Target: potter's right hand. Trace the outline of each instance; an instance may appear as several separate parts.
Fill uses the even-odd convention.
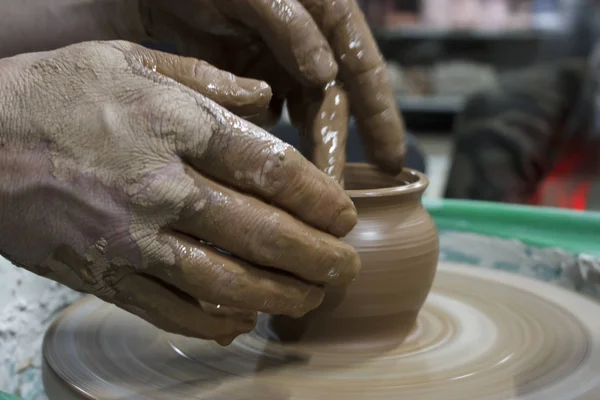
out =
[[[339,285],[350,283],[359,269],[359,258],[352,248],[336,238],[344,235],[356,224],[356,211],[341,187],[299,155],[297,151],[230,112],[267,106],[271,88],[259,81],[237,78],[196,60],[151,51],[127,42],[89,42],[46,53],[28,54],[0,61],[0,252],[19,266],[115,304],[170,332],[227,342],[253,327],[257,311],[298,317],[319,305],[323,296],[322,284]]]

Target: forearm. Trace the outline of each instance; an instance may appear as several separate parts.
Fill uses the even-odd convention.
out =
[[[2,0],[0,4],[0,58],[12,56],[17,54],[49,50],[80,42],[94,40],[114,40],[119,39],[137,41],[144,39],[144,32],[139,13],[139,0]]]

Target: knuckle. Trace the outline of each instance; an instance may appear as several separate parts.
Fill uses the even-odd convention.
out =
[[[326,221],[327,222],[325,226],[329,227],[334,224],[343,213],[352,208],[345,196],[336,195],[334,194],[331,199],[322,199],[323,203],[328,205],[329,212],[328,217]]]
[[[261,180],[267,187],[272,197],[276,197],[287,194],[287,192],[302,193],[313,194],[314,189],[310,183],[313,180],[310,171],[304,168],[306,161],[298,156],[295,150],[291,149],[282,156],[273,156],[266,160],[261,171]],[[307,193],[302,191],[307,189]]]
[[[144,97],[144,112],[150,133],[169,149],[180,154],[189,154],[192,158],[201,155],[206,148],[209,139],[213,136],[209,130],[217,126],[211,114],[194,102],[190,95],[176,88],[162,86],[149,95]]]
[[[317,262],[319,279],[321,282],[328,283],[336,280],[340,275],[343,268],[344,254],[339,250],[332,246],[327,246],[327,248],[321,251],[319,259]]]
[[[279,156],[270,154],[271,150],[268,145],[260,153],[267,153],[267,155],[263,160],[259,170],[257,178],[259,186],[263,188],[272,196],[276,196],[282,192],[286,185],[286,175],[290,175],[286,167]]]
[[[122,52],[128,52],[132,50],[134,45],[133,44],[133,43],[122,40],[116,40],[112,41],[96,41],[92,43],[108,47],[111,47]]]
[[[234,174],[237,180],[250,187],[256,188],[262,193],[270,198],[278,198],[283,192],[287,191],[291,178],[293,179],[290,169],[292,169],[288,160],[290,154],[285,145],[270,141],[266,143],[261,141],[257,143],[253,141],[247,146],[245,146],[246,150],[239,163],[244,170],[238,170]]]
[[[114,68],[114,66],[108,65],[115,59],[115,55],[119,55],[126,52],[126,42],[121,43],[105,42],[95,41],[97,42],[86,42],[72,45],[72,47],[68,48],[70,54],[78,60],[75,65],[79,69],[84,66],[98,72],[99,75],[108,69]]]
[[[351,282],[355,277],[360,267],[360,260],[357,253],[352,247],[341,241],[337,241],[334,243],[329,243],[321,248],[318,253],[319,257],[315,262],[317,272],[314,272],[317,276],[316,280],[322,283],[334,285],[339,284],[345,284]]]
[[[332,8],[327,8],[324,13],[324,19],[322,28],[327,36],[329,37],[337,31],[339,27],[344,25],[348,25],[351,14],[350,5],[347,0],[339,0],[332,2]]]
[[[251,257],[261,264],[268,266],[275,266],[293,246],[292,239],[285,228],[283,228],[278,215],[272,215],[255,222],[253,230],[249,232],[249,239],[247,246],[251,253]]]
[[[183,208],[179,215],[178,221],[185,224],[189,221],[194,221],[199,226],[203,223],[207,223],[214,222],[214,216],[212,212],[214,209],[213,203],[216,199],[212,193],[206,193],[206,187],[196,187],[193,194],[185,197]]]
[[[274,314],[294,314],[302,307],[305,302],[305,295],[302,291],[298,289],[299,285],[290,283],[286,284],[279,283],[271,285],[263,294],[264,298],[262,313],[263,312]]]
[[[193,76],[197,79],[202,79],[208,73],[215,72],[214,69],[216,69],[206,62],[202,60],[194,60],[192,66],[192,76]]]
[[[263,236],[262,240],[263,256],[264,260],[271,266],[277,266],[283,259],[288,258],[298,250],[298,245],[295,234],[288,229],[282,228],[280,224],[276,224],[279,226],[273,230],[272,234]]]
[[[294,302],[289,314],[294,317],[301,317],[310,311],[318,307],[321,303],[325,295],[325,289],[320,287],[303,284],[304,287],[302,289],[299,297],[299,301]]]
[[[344,245],[341,251],[340,257],[338,262],[334,267],[329,270],[328,274],[331,279],[334,279],[341,284],[345,284],[354,280],[359,273],[361,264],[360,258],[355,249],[348,245]]]
[[[210,302],[217,304],[223,303],[232,303],[233,307],[245,298],[244,290],[242,290],[244,286],[238,278],[240,277],[235,272],[222,270],[213,282],[211,286],[210,285],[212,294]]]
[[[207,121],[210,128],[209,140],[207,142],[207,149],[209,154],[214,155],[218,155],[227,154],[233,147],[234,149],[233,142],[234,136],[228,134],[228,125],[222,121],[218,121],[213,115],[208,115]]]

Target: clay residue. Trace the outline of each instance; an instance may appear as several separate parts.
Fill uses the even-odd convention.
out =
[[[383,56],[365,18],[356,1],[325,1],[301,0],[304,5],[326,35],[339,65],[339,73],[336,78],[342,81],[349,96],[353,114],[366,150],[371,161],[389,173],[398,173],[402,170],[405,150],[403,121],[399,112]]]
[[[291,106],[296,108],[292,110],[294,123],[301,132],[306,155],[319,169],[343,184],[343,172],[346,159],[346,143],[348,134],[349,112],[349,104],[347,94],[339,83],[331,82],[321,91],[311,91],[305,90],[302,95],[302,100],[296,100]]]
[[[13,233],[0,237],[0,254],[8,254],[12,260],[34,272],[116,304],[167,331],[224,342],[252,328],[254,319],[243,314],[216,315],[203,309],[199,302],[298,316],[319,305],[323,294],[322,283],[343,284],[352,280],[360,267],[355,250],[334,237],[344,235],[356,224],[354,206],[344,192],[291,147],[217,104],[227,97],[234,100],[229,108],[250,104],[262,109],[269,89],[258,82],[239,80],[189,58],[167,57],[127,42],[91,42],[32,56],[17,57],[7,64],[0,61],[10,79],[0,80],[0,126],[3,139],[0,145],[0,214],[0,231]],[[325,97],[327,108],[346,104],[332,90]],[[204,87],[209,76],[216,80],[214,88]],[[322,146],[338,149],[334,141],[327,139]],[[202,95],[192,85],[206,88]],[[180,235],[190,239],[181,246]]]

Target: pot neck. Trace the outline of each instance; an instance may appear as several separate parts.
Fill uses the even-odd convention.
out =
[[[355,205],[359,214],[359,215],[365,211],[374,208],[378,209],[410,206],[421,205],[424,190],[425,189],[402,193],[388,194],[380,196],[375,195],[371,196],[350,196]]]

